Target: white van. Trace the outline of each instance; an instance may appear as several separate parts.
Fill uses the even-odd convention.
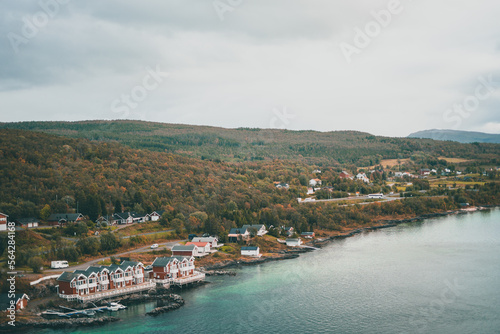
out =
[[[58,269],[65,268],[69,267],[68,261],[51,261],[51,268],[54,269]]]

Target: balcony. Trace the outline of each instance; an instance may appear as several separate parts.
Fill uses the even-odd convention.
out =
[[[206,274],[195,271],[194,274],[189,276],[180,278],[172,279],[172,284],[180,286],[190,283],[199,282],[197,281],[202,281],[205,279],[205,275]]]
[[[121,288],[108,290],[100,292],[83,295],[79,295],[77,294],[73,295],[69,295],[59,294],[59,297],[69,300],[75,300],[83,302],[93,301],[94,300],[111,298],[117,296],[125,295],[135,293],[141,291],[148,290],[155,287],[156,282],[150,281],[152,282],[147,282],[137,285]]]

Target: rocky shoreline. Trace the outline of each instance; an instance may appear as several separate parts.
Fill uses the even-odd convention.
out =
[[[217,271],[220,269],[231,268],[235,268],[248,265],[253,265],[260,264],[268,262],[285,260],[299,257],[298,253],[306,252],[307,250],[302,251],[302,249],[298,251],[286,251],[282,253],[278,253],[279,255],[275,257],[271,257],[259,258],[244,260],[228,260],[208,266],[202,269],[206,271]]]
[[[23,329],[35,328],[44,329],[48,328],[53,329],[67,329],[77,327],[99,326],[118,321],[121,319],[111,316],[105,316],[107,317],[91,318],[61,319],[57,319],[51,320],[33,318],[23,322],[17,321],[16,320],[15,327],[9,325],[5,323],[0,325],[0,332],[11,332],[13,331],[18,332]]]
[[[33,315],[32,317],[22,321],[16,321],[15,327],[11,326],[6,323],[0,325],[0,332],[4,332],[19,331],[20,328],[41,328],[64,329],[89,326],[101,326],[113,322],[120,321],[120,318],[112,316],[107,316],[91,318],[51,319],[45,319],[38,315]],[[153,289],[144,294],[134,294],[100,301],[95,303],[95,305],[102,306],[106,305],[110,302],[117,301],[125,305],[130,305],[150,301],[157,301],[159,306],[145,315],[156,315],[180,308],[184,305],[184,299],[178,294],[168,293],[166,289]],[[95,307],[92,303],[83,304],[75,303],[70,306],[75,309],[83,309]]]

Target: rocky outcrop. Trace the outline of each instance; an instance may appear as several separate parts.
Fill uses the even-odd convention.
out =
[[[151,316],[155,316],[166,312],[180,308],[184,304],[184,300],[179,295],[171,294],[169,300],[165,301],[164,305],[157,307],[151,311],[145,314]]]
[[[206,276],[224,276],[222,275],[235,276],[236,274],[237,273],[233,271],[221,270],[206,270],[203,268],[199,268],[201,272],[205,273]]]

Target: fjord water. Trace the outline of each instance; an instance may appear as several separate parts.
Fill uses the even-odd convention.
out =
[[[240,268],[237,276],[210,278],[211,284],[180,293],[186,300],[185,307],[156,317],[144,317],[144,313],[157,306],[155,302],[133,306],[117,315],[122,318],[121,322],[97,328],[82,328],[75,331],[81,333],[319,333],[500,333],[500,209],[427,220],[363,234],[332,243],[320,250],[305,254],[296,259]]]

